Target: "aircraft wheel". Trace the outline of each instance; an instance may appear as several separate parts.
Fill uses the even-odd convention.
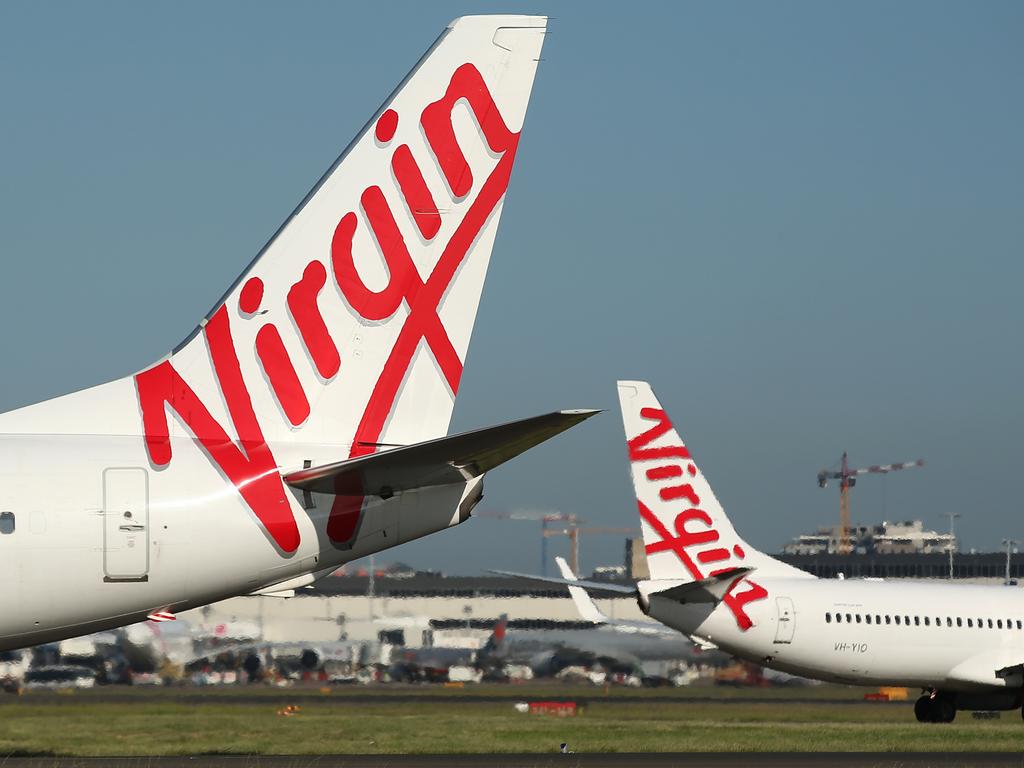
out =
[[[936,722],[936,709],[933,699],[927,695],[923,695],[916,700],[914,707],[915,716],[918,722]]]
[[[933,701],[933,710],[935,714],[934,722],[949,723],[953,722],[956,716],[956,708],[953,696],[947,695],[939,695]]]

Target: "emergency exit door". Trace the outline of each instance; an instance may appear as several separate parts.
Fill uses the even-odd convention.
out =
[[[776,597],[777,609],[777,629],[774,642],[777,644],[786,644],[791,643],[794,635],[795,627],[795,612],[792,599],[785,597]]]
[[[104,566],[105,581],[143,581],[148,578],[149,560],[149,540],[148,473],[144,468],[108,468],[103,472]]]

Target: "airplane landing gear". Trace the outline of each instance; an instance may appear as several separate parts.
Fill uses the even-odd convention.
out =
[[[914,709],[915,716],[918,722],[949,723],[954,721],[956,714],[956,703],[953,695],[946,693],[934,692],[924,694],[915,702]]]
[[[933,722],[933,701],[929,695],[925,694],[917,699],[914,706],[914,713],[918,722]]]
[[[943,723],[950,723],[954,721],[957,712],[955,699],[953,695],[945,694],[940,694],[935,698],[936,721]]]

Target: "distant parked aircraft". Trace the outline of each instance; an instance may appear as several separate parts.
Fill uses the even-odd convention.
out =
[[[392,679],[414,681],[446,681],[451,667],[464,667],[478,669],[481,673],[495,670],[503,661],[496,653],[505,640],[508,617],[504,614],[499,619],[485,644],[479,647],[452,647],[432,646],[400,650],[392,660],[389,672]]]
[[[563,577],[558,582],[567,584],[576,608],[582,620],[593,625],[587,628],[510,630],[496,652],[508,660],[528,664],[537,675],[551,675],[570,665],[590,665],[598,661],[611,669],[635,671],[646,661],[712,662],[721,660],[702,652],[684,635],[657,622],[619,620],[610,618],[600,611],[585,589],[576,585],[577,578],[564,558],[556,557],[556,563]],[[503,571],[492,571],[497,574],[527,578],[538,578],[525,574]],[[586,582],[596,588],[601,582]],[[612,589],[619,585],[609,584]]]

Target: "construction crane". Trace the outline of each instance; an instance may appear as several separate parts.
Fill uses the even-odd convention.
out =
[[[568,513],[533,510],[516,510],[508,511],[489,510],[473,513],[474,517],[490,519],[518,520],[527,521],[541,521],[541,574],[546,576],[548,567],[547,546],[547,538],[552,535],[565,535],[566,527],[574,527],[585,521],[572,513]],[[567,524],[561,528],[551,529],[551,524],[562,523]]]
[[[920,459],[916,461],[884,465],[873,465],[865,468],[849,469],[847,453],[843,451],[840,470],[821,470],[817,475],[819,487],[826,488],[829,480],[839,480],[840,496],[840,515],[839,528],[837,537],[839,554],[848,555],[852,549],[849,491],[856,483],[857,476],[869,474],[886,474],[890,472],[915,467],[924,467],[924,461]]]
[[[581,526],[571,522],[569,525],[558,528],[545,527],[542,532],[542,542],[552,536],[568,536],[571,545],[570,556],[570,565],[573,573],[579,576],[579,537],[580,533],[589,534],[620,534],[634,536],[639,535],[639,529],[633,528],[598,526]],[[544,555],[546,558],[546,548],[542,548]]]
[[[639,529],[596,526],[584,526],[585,520],[573,513],[532,510],[488,510],[473,513],[474,517],[489,519],[535,521],[541,521],[541,573],[547,576],[548,560],[547,539],[554,536],[565,536],[569,538],[571,547],[570,562],[573,572],[579,574],[579,534],[620,534],[636,536],[640,533]]]

